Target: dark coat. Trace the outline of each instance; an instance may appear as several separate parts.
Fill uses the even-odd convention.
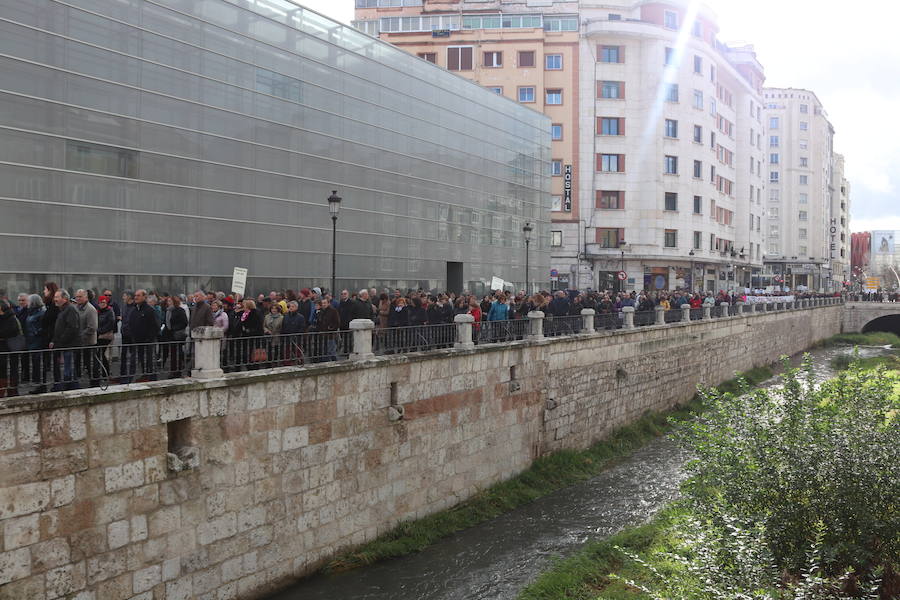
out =
[[[263,325],[263,320],[259,312],[251,310],[252,311],[245,311],[249,313],[246,319],[240,321],[241,333],[242,337],[264,336]],[[246,313],[241,313],[242,315]]]
[[[407,326],[410,324],[409,317],[409,308],[405,306],[403,307],[392,307],[388,316],[388,327],[394,327]]]
[[[351,314],[350,320],[361,319],[366,319],[374,321],[376,313],[375,309],[369,301],[365,301],[358,299],[352,301]]]
[[[141,303],[134,303],[129,315],[127,310],[123,310],[123,314],[128,314],[127,328],[123,326],[123,337],[126,331],[130,331],[130,337],[133,343],[146,343],[155,342],[159,336],[160,325],[156,311],[149,305],[145,302]],[[125,318],[123,315],[123,322]]]
[[[46,310],[41,320],[41,331],[44,338],[43,343],[43,347],[48,347],[49,343],[53,341],[53,336],[55,329],[55,324],[59,314],[59,308],[51,302],[50,304],[46,305]]]
[[[340,301],[337,309],[340,317],[340,325],[343,330],[349,329],[349,324],[353,318],[354,305],[357,301],[355,300],[348,299]]]
[[[98,336],[103,334],[114,333],[116,328],[116,318],[114,310],[109,306],[106,310],[98,309],[98,325],[97,332]]]
[[[130,303],[127,303],[121,306],[121,310],[120,314],[121,320],[121,333],[124,339],[131,340],[132,335],[130,325],[131,317],[135,309],[136,304],[134,302]]]
[[[21,334],[21,327],[18,322],[17,315],[10,310],[0,316],[0,352],[10,352],[7,343],[9,339],[17,337]]]
[[[321,309],[318,313],[316,321],[316,330],[322,332],[326,332],[337,331],[340,327],[340,316],[337,310],[333,306],[328,306],[324,309]]]
[[[409,308],[409,325],[414,326],[418,326],[425,325],[428,321],[427,312],[423,307],[415,305]]]
[[[566,298],[562,298],[556,297],[549,304],[549,311],[553,316],[560,317],[569,315],[570,303]]]
[[[298,334],[306,332],[307,326],[305,317],[300,312],[292,313],[290,311],[284,315],[281,332],[283,334]]]
[[[77,310],[71,302],[66,304],[60,311],[55,323],[54,331],[52,340],[55,348],[72,348],[80,346],[81,338],[79,316]]]
[[[190,319],[190,329],[192,330],[198,327],[209,326],[213,326],[214,320],[212,310],[208,303],[204,301],[202,301],[195,304]]]

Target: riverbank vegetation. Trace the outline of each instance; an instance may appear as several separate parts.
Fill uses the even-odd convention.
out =
[[[583,451],[565,450],[537,459],[529,468],[513,478],[496,484],[457,506],[417,520],[402,523],[390,532],[353,550],[339,555],[324,566],[323,572],[336,572],[419,551],[450,534],[486,521],[552,492],[595,476],[652,440],[668,433],[674,425],[690,419],[702,410],[702,400],[698,394],[688,403],[668,412],[647,414],[634,424],[618,429],[608,438]],[[772,377],[772,371],[764,366],[741,374],[742,379],[754,384]],[[719,390],[738,390],[738,378],[719,385]]]
[[[872,346],[886,346],[890,345],[896,348],[900,348],[900,336],[889,332],[869,332],[867,333],[848,333],[835,335],[823,342],[824,346],[845,345]]]
[[[587,546],[570,559],[561,561],[520,594],[522,599],[697,600],[756,598],[767,600],[834,600],[846,598],[900,599],[900,373],[856,363],[834,379],[815,387],[809,366],[785,370],[782,389],[755,390],[743,385],[740,395],[709,390],[702,393],[707,408],[700,418],[676,425],[676,439],[696,457],[685,466],[690,477],[682,487],[683,498],[657,515],[651,522]]]

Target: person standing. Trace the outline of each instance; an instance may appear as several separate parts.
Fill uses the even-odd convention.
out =
[[[96,309],[90,302],[89,296],[86,290],[80,289],[75,292],[76,309],[78,313],[81,350],[76,354],[76,378],[80,378],[82,374],[87,373],[89,378],[89,387],[96,387],[99,383],[99,372],[96,355],[98,318]]]
[[[46,392],[44,372],[42,361],[46,353],[40,351],[45,350],[48,344],[46,335],[43,330],[43,326],[46,309],[40,295],[33,294],[28,297],[28,312],[24,332],[26,340],[26,348],[29,352],[27,359],[30,363],[30,381],[37,386],[31,393],[42,393]]]
[[[53,391],[69,390],[78,388],[78,382],[74,375],[74,353],[80,344],[81,336],[79,317],[79,313],[72,304],[70,296],[66,290],[60,289],[54,293],[54,303],[58,310],[58,315],[55,322],[52,340],[49,347],[53,350],[62,350],[54,355],[54,382]],[[60,378],[59,365],[60,361],[62,365],[62,373]]]
[[[214,318],[212,309],[207,300],[207,295],[198,289],[193,296],[194,303],[193,310],[191,313],[189,325],[191,331],[199,327],[208,327],[214,325]]]
[[[160,324],[155,311],[147,302],[147,290],[139,289],[134,294],[132,307],[128,320],[128,326],[130,333],[130,338],[135,345],[132,349],[129,371],[130,376],[125,378],[125,383],[130,383],[131,377],[136,373],[135,358],[140,366],[143,375],[152,381],[156,379],[154,360],[155,360],[155,350],[153,346],[158,340],[160,329]]]
[[[117,323],[115,312],[110,303],[111,299],[109,296],[103,295],[98,298],[97,319],[98,319],[97,332],[97,355],[103,368],[101,375],[106,378],[110,378],[110,363],[109,348],[114,338]]]
[[[0,357],[0,397],[18,396],[19,370],[19,352],[25,348],[23,344],[20,348],[17,342],[24,341],[21,326],[14,309],[9,301],[0,298],[0,353],[4,353]]]
[[[127,290],[122,293],[122,302],[118,319],[121,338],[120,367],[121,380],[119,381],[126,384],[129,380],[129,375],[134,373],[135,358],[133,354],[134,349],[131,345],[133,344],[130,328],[130,317],[134,310],[134,292]]]

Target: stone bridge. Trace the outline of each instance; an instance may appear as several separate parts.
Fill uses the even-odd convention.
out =
[[[842,333],[853,333],[875,331],[890,331],[900,335],[900,303],[858,302],[845,303],[842,318]]]

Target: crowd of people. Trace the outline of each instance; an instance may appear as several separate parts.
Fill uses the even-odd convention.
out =
[[[900,292],[896,291],[870,290],[872,291],[860,292],[853,292],[848,295],[848,300],[855,301],[880,302],[882,303],[889,302],[893,303],[900,302]]]
[[[399,328],[452,324],[457,314],[473,316],[475,342],[509,339],[511,321],[525,319],[530,311],[542,311],[550,320],[579,315],[584,308],[593,309],[609,327],[615,327],[624,307],[634,307],[637,312],[655,311],[657,305],[676,312],[686,303],[693,308],[733,303],[747,299],[743,294],[681,291],[668,292],[542,291],[532,295],[497,290],[480,298],[470,293],[438,293],[419,290],[344,290],[336,297],[318,287],[270,292],[253,297],[199,290],[189,295],[127,289],[116,298],[111,290],[77,289],[73,295],[53,282],[46,282],[41,294],[19,293],[15,305],[5,298],[0,300],[0,396],[17,394],[19,384],[29,383],[31,393],[77,388],[83,382],[92,388],[107,380],[126,384],[138,378],[155,379],[159,373],[171,378],[185,375],[191,347],[185,343],[197,327],[216,327],[224,331],[222,364],[227,370],[334,360],[351,352],[350,322],[359,318],[373,321],[377,342],[391,352],[410,347],[400,342]],[[112,344],[118,339],[118,378],[112,378]]]

